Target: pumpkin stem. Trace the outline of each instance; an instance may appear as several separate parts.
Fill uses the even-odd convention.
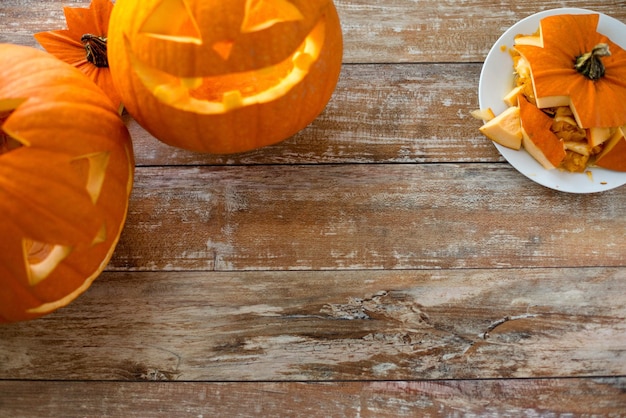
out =
[[[81,42],[83,43],[86,53],[86,59],[97,67],[100,68],[104,68],[108,67],[107,48],[107,38],[90,34],[86,34],[81,37]]]
[[[600,43],[595,46],[591,51],[581,55],[576,60],[575,67],[577,71],[593,81],[597,80],[604,76],[605,72],[605,68],[602,62],[601,57],[611,56],[608,44]]]

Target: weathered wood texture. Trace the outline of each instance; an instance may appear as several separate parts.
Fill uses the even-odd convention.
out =
[[[40,320],[0,327],[0,379],[245,381],[290,380],[373,380],[579,376],[626,376],[626,271],[622,268],[558,269],[381,271],[251,272],[105,273],[79,300],[53,315]]]
[[[559,7],[581,7],[604,12],[626,23],[626,1],[337,0],[345,35],[344,65],[337,90],[324,113],[311,126],[281,144],[240,155],[214,156],[191,153],[161,144],[126,115],[133,137],[138,167],[127,225],[108,269],[87,292],[69,306],[37,321],[0,326],[0,416],[461,416],[625,416],[626,358],[626,187],[592,195],[563,194],[534,184],[505,163],[468,114],[478,106],[476,93],[481,64],[494,41],[514,22],[540,10]],[[85,6],[88,0],[0,0],[0,41],[36,46],[32,33],[65,27],[62,5]]]
[[[472,119],[470,112],[478,107],[476,94],[481,64],[460,64],[453,67],[443,64],[391,64],[387,65],[345,65],[333,97],[322,115],[302,132],[282,143],[255,151],[237,155],[219,156],[194,153],[168,146],[157,141],[130,118],[126,118],[134,140],[138,165],[142,165],[297,164],[361,163],[484,162],[503,161],[495,147],[478,132],[479,121]]]
[[[461,0],[371,0],[367,1],[337,0],[335,3],[341,19],[345,40],[344,62],[348,63],[451,62],[482,62],[491,46],[506,29],[522,18],[542,10],[564,7],[581,7],[608,14],[622,21],[626,20],[626,12],[623,0],[590,0],[586,1],[570,0],[523,1]],[[2,0],[0,11],[3,21],[0,27],[0,41],[36,46],[32,33],[39,31],[63,28],[65,24],[62,9],[64,5],[79,6],[89,4],[89,0]]]
[[[476,161],[502,161],[501,157],[490,143],[477,133],[478,122],[470,119],[469,112],[478,106],[476,95],[480,65],[494,41],[516,21],[539,10],[561,7],[583,7],[605,13],[626,22],[626,8],[623,1],[544,1],[539,8],[530,2],[454,1],[376,0],[366,4],[343,1],[336,2],[343,23],[345,43],[344,66],[339,86],[323,115],[307,129],[282,144],[241,155],[227,156],[200,155],[161,144],[128,118],[136,149],[138,165],[301,163]],[[0,6],[0,16],[5,23],[0,26],[0,41],[36,46],[31,33],[64,27],[63,5],[84,5],[89,1],[65,2],[61,0],[34,1],[26,0],[3,0]],[[349,64],[402,63],[406,65],[351,65]]]
[[[217,417],[236,416],[242,418],[302,416],[311,417],[433,417],[437,416],[526,417],[577,416],[617,417],[626,403],[626,380],[622,378],[603,379],[464,381],[381,382],[344,382],[336,384],[316,383],[227,383],[157,382],[149,384],[125,383],[47,382],[0,382],[0,409],[13,417],[53,416],[74,417],[194,417]],[[8,402],[9,396],[20,402]],[[93,402],[94,397],[101,400],[97,403]]]
[[[273,270],[467,268],[591,266],[623,266],[626,252],[626,188],[620,188],[600,194],[580,195],[565,194],[538,187],[505,164],[395,164],[359,165],[337,165],[138,168],[128,222],[111,265],[112,269],[133,270]]]

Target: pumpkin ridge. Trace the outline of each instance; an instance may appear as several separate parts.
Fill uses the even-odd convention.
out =
[[[10,158],[3,162],[4,167],[0,174],[0,183],[3,187],[0,191],[0,195],[6,195],[3,199],[3,213],[9,212],[13,206],[19,205],[23,211],[30,214],[30,219],[26,222],[34,225],[28,226],[23,222],[13,221],[20,224],[23,231],[32,230],[30,238],[39,241],[56,241],[62,245],[75,245],[81,242],[90,242],[101,224],[103,215],[96,212],[89,215],[79,216],[84,208],[94,207],[86,188],[76,182],[71,183],[67,177],[56,177],[54,172],[64,168],[62,166],[53,171],[48,163],[45,171],[48,177],[44,183],[41,179],[41,173],[32,173],[24,170],[24,165],[30,162],[25,160],[21,165],[14,164],[18,158],[13,156],[20,154],[33,154],[33,150],[22,148],[17,152],[13,153]],[[47,190],[51,188],[54,183],[66,200],[61,202],[50,199],[42,199],[37,195],[45,195]],[[10,171],[21,172],[20,181],[8,179],[6,173]],[[50,152],[44,152],[42,157],[47,157],[34,162],[40,164],[53,158]],[[62,216],[53,211],[57,208],[65,208],[66,212]],[[58,231],[67,231],[67,236]],[[31,219],[38,219],[34,223]]]

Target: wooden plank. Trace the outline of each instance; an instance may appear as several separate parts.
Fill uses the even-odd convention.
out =
[[[75,416],[172,417],[210,417],[214,416],[261,417],[371,417],[457,416],[461,414],[476,416],[594,416],[598,417],[621,416],[626,408],[626,378],[606,378],[602,379],[567,379],[462,381],[374,382],[370,383],[344,382],[335,384],[319,383],[226,383],[156,382],[151,384],[76,382],[0,382],[0,410],[8,416],[48,417],[53,416],[71,417]]]
[[[346,61],[357,63],[416,62],[482,62],[493,44],[505,31],[519,20],[543,10],[565,7],[583,7],[610,15],[626,23],[626,10],[623,6],[623,2],[618,0],[587,2],[583,5],[577,1],[542,1],[540,7],[531,2],[476,0],[443,1],[439,0],[414,1],[404,0],[376,0],[363,3],[350,0],[336,0],[345,35]]]
[[[342,23],[345,47],[344,59],[345,63],[449,62],[482,62],[491,46],[503,32],[520,19],[539,11],[532,2],[496,2],[485,0],[459,0],[455,1],[423,0],[419,2],[404,0],[377,0],[364,3],[351,0],[336,0],[336,4]],[[65,28],[65,22],[62,10],[63,6],[86,7],[90,0],[69,1],[65,0],[3,0],[0,4],[0,40],[33,46],[37,45],[31,35],[35,32]],[[621,0],[602,0],[584,4],[587,8],[608,14],[626,23],[626,11]],[[580,1],[571,0],[561,1],[549,0],[541,3],[541,10],[563,7],[581,7]]]
[[[309,381],[448,379],[619,376],[626,374],[626,269],[622,268],[530,269],[285,272],[243,272],[223,273],[203,272],[105,273],[74,303],[43,319],[0,327],[0,379],[51,380]]]
[[[138,169],[128,220],[110,267],[119,270],[282,270],[466,268],[597,266],[624,266],[626,219],[623,215],[626,189],[620,188],[599,194],[580,195],[561,193],[539,186],[505,164],[405,164],[356,165],[250,166],[236,167],[147,167]]]
[[[503,160],[491,142],[477,131],[481,123],[470,116],[470,112],[478,107],[476,88],[481,68],[479,64],[450,65],[434,64],[430,65],[345,65],[338,85],[333,97],[320,117],[302,132],[280,144],[237,155],[216,156],[189,152],[162,144],[144,130],[130,117],[125,118],[132,134],[138,165],[279,164],[309,164],[381,162],[400,163],[425,162],[495,162]]]

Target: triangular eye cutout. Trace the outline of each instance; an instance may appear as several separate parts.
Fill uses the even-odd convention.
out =
[[[152,11],[142,25],[139,31],[152,37],[171,40],[171,41],[187,43],[202,44],[202,38],[196,22],[185,0],[161,0]]]
[[[298,8],[287,0],[247,0],[246,3],[245,15],[241,30],[242,33],[247,33],[254,32],[266,29],[278,23],[292,21],[296,21],[304,19],[303,15]]]

